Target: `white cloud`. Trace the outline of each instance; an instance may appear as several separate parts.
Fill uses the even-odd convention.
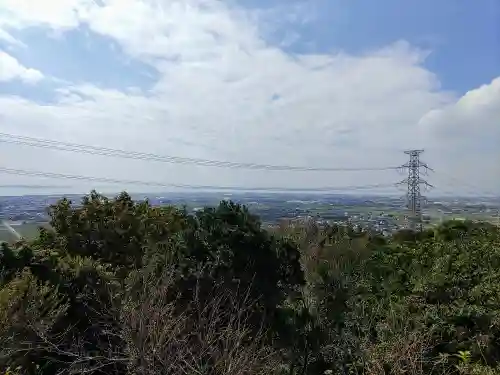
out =
[[[402,149],[428,147],[427,162],[450,171],[461,165],[464,179],[481,173],[475,165],[462,163],[438,150],[453,150],[459,145],[449,132],[462,142],[460,147],[471,148],[483,141],[470,130],[488,114],[487,121],[498,125],[498,82],[475,90],[458,100],[451,94],[440,89],[438,77],[422,66],[427,54],[402,41],[361,55],[351,55],[346,53],[291,56],[262,40],[259,26],[252,14],[223,2],[204,0],[175,1],[131,0],[106,0],[103,7],[92,1],[54,1],[52,12],[28,12],[29,7],[17,6],[23,2],[7,0],[7,8],[15,21],[10,26],[20,28],[42,24],[54,30],[73,28],[85,22],[93,32],[114,39],[130,56],[152,65],[159,73],[159,80],[148,93],[107,90],[89,84],[68,86],[58,91],[59,99],[52,105],[43,105],[16,97],[0,97],[0,131],[161,154],[257,163],[339,167],[392,166],[406,162]],[[402,177],[392,172],[348,173],[297,173],[230,170],[123,160],[4,145],[0,154],[13,167],[126,179],[158,180],[175,183],[209,185],[308,187],[358,185],[394,182]],[[485,140],[498,136],[498,127],[482,125]],[[499,185],[499,179],[490,174],[480,180],[491,188]],[[456,125],[458,117],[463,125]]]
[[[0,81],[8,81],[16,79],[19,79],[29,84],[33,84],[39,81],[43,78],[43,74],[39,71],[35,69],[25,67],[19,63],[17,59],[3,51],[0,50]]]
[[[471,138],[476,141],[475,146],[481,145],[483,141],[493,138],[500,141],[500,76],[490,83],[468,92],[457,101],[449,105],[430,112],[422,119],[422,123],[435,133],[438,138],[445,136],[450,138],[453,146],[463,145],[464,142],[471,143]]]
[[[420,125],[429,135],[429,148],[436,156],[437,169],[443,173],[450,174],[462,180],[468,181],[467,185],[472,185],[477,192],[492,192],[498,194],[500,184],[500,76],[490,83],[469,91],[458,100],[447,106],[428,112],[420,121]]]
[[[96,2],[93,0],[50,0],[46,1],[28,0],[2,0],[0,8],[0,25],[6,25],[13,28],[22,28],[34,26],[45,26],[53,29],[72,28],[78,26],[80,14],[85,11],[88,7],[95,6]]]
[[[0,41],[4,41],[8,43],[6,44],[24,47],[24,44],[20,42],[20,41],[16,39],[5,30],[4,30],[0,28]]]

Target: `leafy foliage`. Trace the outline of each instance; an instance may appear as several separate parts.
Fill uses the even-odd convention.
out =
[[[248,315],[238,328],[253,335],[266,331],[266,340],[272,340],[277,335],[267,333],[273,324],[282,304],[294,291],[298,291],[303,281],[298,249],[287,241],[276,238],[261,228],[260,222],[243,207],[229,202],[222,202],[218,208],[207,208],[193,216],[172,207],[154,208],[147,202],[136,203],[125,192],[114,199],[108,199],[93,192],[76,207],[64,199],[50,209],[52,230],[41,229],[39,238],[30,244],[21,243],[12,248],[4,245],[1,255],[2,284],[7,292],[11,286],[23,281],[22,271],[26,269],[35,284],[41,283],[57,294],[59,303],[52,306],[48,301],[44,306],[55,314],[61,304],[65,306],[64,311],[57,314],[50,327],[42,332],[36,328],[38,319],[44,320],[43,313],[33,316],[32,335],[38,339],[29,339],[38,372],[47,373],[85,371],[96,373],[125,373],[130,366],[131,357],[125,357],[130,349],[130,340],[123,336],[133,322],[123,317],[130,316],[130,306],[135,306],[155,289],[155,281],[170,277],[169,287],[162,290],[162,303],[173,304],[171,320],[183,319],[183,326],[193,327],[197,313],[213,305],[213,291],[218,290],[236,296],[244,296],[247,307],[223,298],[218,307],[219,321],[210,330],[235,325],[232,314],[223,314],[223,307],[240,306]],[[20,365],[26,371],[32,371],[22,358],[10,356],[3,364],[4,368]],[[246,338],[244,344],[256,352],[255,342]],[[29,302],[26,295],[22,294],[20,307]]]
[[[124,192],[112,200],[93,192],[78,205],[64,199],[49,209],[52,229],[41,229],[39,237],[32,242],[0,247],[0,371],[21,374],[235,374],[433,374],[497,374],[500,363],[500,229],[485,223],[451,221],[421,233],[402,231],[388,239],[347,226],[318,227],[314,222],[268,230],[244,207],[228,201],[192,214],[173,207],[153,207],[147,202],[135,202]]]

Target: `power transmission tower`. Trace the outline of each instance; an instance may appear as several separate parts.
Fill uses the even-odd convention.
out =
[[[407,193],[406,197],[407,203],[407,207],[409,211],[408,220],[409,228],[415,231],[422,231],[422,202],[424,198],[421,194],[421,185],[428,187],[433,187],[428,182],[420,178],[421,168],[425,168],[425,172],[430,169],[426,164],[420,160],[420,155],[424,150],[409,150],[404,153],[410,156],[409,162],[400,167],[403,169],[408,171],[408,177],[399,183],[407,185]]]

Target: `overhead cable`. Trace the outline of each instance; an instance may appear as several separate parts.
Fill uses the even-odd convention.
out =
[[[75,175],[30,170],[16,169],[0,167],[0,173],[22,176],[39,177],[58,179],[65,179],[78,180],[125,185],[134,185],[151,186],[167,188],[199,189],[204,190],[212,190],[255,191],[326,191],[336,191],[359,190],[386,188],[394,187],[394,184],[380,184],[356,186],[333,187],[303,188],[269,187],[249,187],[227,186],[201,185],[181,184],[152,181],[132,180],[126,180],[102,177]]]
[[[393,170],[399,167],[308,167],[302,166],[280,165],[263,164],[236,162],[195,158],[154,154],[93,146],[81,144],[69,143],[60,141],[37,138],[16,135],[5,133],[0,133],[0,142],[40,148],[64,151],[129,159],[144,160],[168,163],[187,165],[193,165],[211,167],[258,170],[283,171],[322,172],[340,172],[373,171]]]

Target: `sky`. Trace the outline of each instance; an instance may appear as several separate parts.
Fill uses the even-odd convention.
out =
[[[496,0],[461,1],[449,0],[285,0],[0,0],[0,195],[39,193],[103,191],[163,191],[186,186],[299,189],[361,187],[391,184],[405,178],[405,173],[391,168],[407,163],[406,149],[424,149],[422,159],[434,170],[424,177],[434,186],[433,192],[500,196],[500,2]],[[41,139],[104,148],[182,158],[223,161],[224,167],[114,157],[25,145]],[[348,169],[388,168],[369,171],[305,171],[245,169],[227,163],[297,166],[307,169],[337,168]],[[12,142],[12,136],[36,138],[28,142]],[[60,175],[85,176],[95,179],[63,179]]]

